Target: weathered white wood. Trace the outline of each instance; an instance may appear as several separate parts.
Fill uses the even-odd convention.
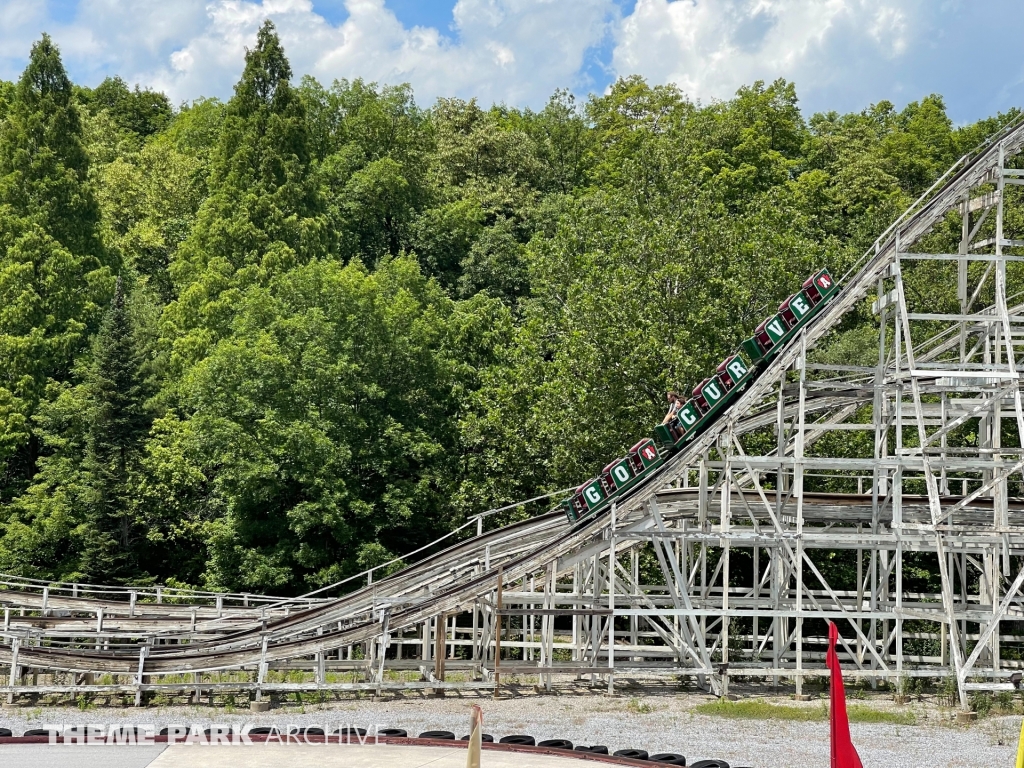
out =
[[[693,674],[723,692],[732,674],[764,674],[801,681],[823,670],[823,639],[804,632],[805,617],[840,619],[853,676],[881,678],[959,673],[962,705],[967,671],[1002,682],[1007,672],[999,658],[999,622],[1024,620],[1024,609],[1000,590],[1012,557],[1024,557],[1024,498],[1007,497],[1024,465],[1024,450],[1003,446],[998,433],[1014,421],[1024,437],[1016,352],[1024,341],[1024,305],[1007,306],[1006,264],[1023,258],[1005,255],[1002,248],[1019,245],[1001,232],[1004,154],[1020,152],[1024,131],[1018,124],[975,158],[962,159],[885,232],[843,283],[846,288],[779,353],[722,418],[646,483],[616,503],[615,513],[569,530],[556,513],[484,533],[481,515],[467,521],[462,539],[387,578],[371,570],[347,582],[296,599],[36,582],[0,576],[0,597],[5,607],[0,663],[10,665],[8,694],[65,690],[44,679],[56,669],[122,676],[121,682],[102,689],[136,693],[151,690],[262,691],[311,689],[342,691],[494,686],[503,671],[540,675],[545,687],[565,676],[588,676],[614,690],[616,676],[634,669],[653,675]],[[878,366],[809,364],[807,353],[871,292],[879,298]],[[903,274],[925,260],[956,263],[959,313],[931,314],[908,305]],[[940,563],[941,593],[912,596],[901,587],[906,552],[934,552]],[[838,591],[826,582],[810,557],[812,549],[857,550],[856,588]],[[960,254],[911,253],[915,243],[952,210],[962,213]],[[875,443],[864,457],[818,456],[808,448],[823,436],[862,432]],[[927,658],[906,653],[907,621],[935,622],[941,655]],[[500,634],[494,591],[496,570],[503,571],[505,615],[523,616],[523,633]],[[658,584],[638,584],[637,551],[650,546],[662,571]],[[752,588],[730,588],[740,547],[754,550]],[[986,440],[971,451],[950,445],[953,431],[977,419]],[[768,456],[744,452],[746,435],[775,425],[777,438]],[[439,666],[422,681],[383,683],[386,668],[405,673],[432,657]],[[306,683],[267,684],[269,668],[307,672]],[[327,668],[366,675],[364,682],[326,685]],[[217,672],[255,668],[255,681],[219,682]],[[193,674],[193,684],[160,687],[161,674]],[[824,477],[849,489],[849,494],[822,494],[814,486]],[[406,644],[425,659],[387,659],[389,642],[401,653]],[[996,218],[996,238],[974,241],[987,216]],[[444,666],[471,672],[466,682],[444,682]],[[968,571],[980,570],[983,590],[967,596]],[[970,261],[986,264],[976,286],[967,281]],[[978,199],[977,187],[996,182],[1000,194]],[[19,668],[44,678],[39,685],[22,685]],[[556,629],[556,616],[573,616],[572,632]],[[553,662],[555,648],[571,648],[571,662]],[[975,307],[978,297],[995,289],[993,307]],[[502,647],[516,649],[521,662],[500,661]],[[436,632],[411,637],[440,614]],[[753,630],[739,632],[737,618],[754,618]],[[983,625],[981,637],[967,636],[967,623]],[[558,592],[559,580],[572,576],[572,592]],[[731,652],[729,638],[739,638],[744,653]],[[977,640],[975,652],[965,660],[964,643]],[[352,659],[352,648],[365,648],[367,659]],[[470,649],[469,661],[456,660],[460,648]],[[923,331],[921,323],[935,321],[940,329]],[[629,631],[615,633],[616,616]],[[710,663],[720,651],[723,667]]]

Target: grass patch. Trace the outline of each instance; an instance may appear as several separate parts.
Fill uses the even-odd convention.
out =
[[[719,700],[698,705],[694,710],[698,713],[734,719],[741,719],[805,721],[826,721],[828,717],[827,709],[824,705],[813,707],[800,707],[772,704],[763,700],[754,699],[734,702],[726,700]]]
[[[654,707],[649,703],[640,700],[636,698],[631,698],[627,705],[627,710],[635,714],[648,714],[654,711]]]
[[[734,702],[725,700],[704,703],[696,707],[695,711],[701,714],[737,719],[772,720],[823,722],[828,720],[828,709],[826,705],[811,707],[802,707],[773,704],[763,700],[754,699]],[[906,711],[893,712],[875,709],[864,705],[853,704],[848,706],[849,721],[853,723],[886,723],[906,725],[916,724],[916,717],[912,712]]]
[[[915,714],[911,711],[889,711],[875,709],[865,705],[851,704],[848,708],[848,717],[850,722],[857,723],[885,723],[903,725],[915,725],[917,721]]]

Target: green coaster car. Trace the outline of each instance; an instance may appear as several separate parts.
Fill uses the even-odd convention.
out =
[[[607,510],[614,499],[638,484],[715,421],[747,385],[838,292],[839,287],[826,268],[804,281],[802,289],[781,303],[776,313],[757,326],[753,336],[743,341],[739,349],[720,363],[714,375],[703,380],[692,390],[691,397],[682,407],[673,422],[656,426],[653,438],[645,438],[630,449],[629,455],[609,463],[599,476],[581,485],[560,506],[570,523],[577,523]]]

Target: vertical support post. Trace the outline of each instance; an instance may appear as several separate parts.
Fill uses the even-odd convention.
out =
[[[759,632],[759,619],[761,574],[759,557],[760,547],[755,543],[753,547],[753,587],[752,591],[753,601],[752,634],[750,659],[752,663],[759,658],[758,651],[760,647]]]
[[[16,636],[12,638],[11,653],[11,662],[9,676],[9,686],[13,689],[18,685],[20,676],[20,669],[18,659],[21,641],[20,637]],[[9,704],[13,704],[16,693],[12,690],[8,695],[7,700]]]
[[[699,507],[697,520],[700,533],[704,534],[708,533],[710,528],[709,517],[709,496],[708,455],[706,451],[701,455],[699,469]],[[707,537],[701,536],[699,547],[700,569],[700,591],[701,607],[706,607],[706,602],[708,590],[708,575],[707,571],[708,549]],[[708,637],[707,622],[707,615],[702,613],[699,620],[700,624],[700,636],[705,645]]]
[[[135,701],[135,707],[141,706],[142,692],[142,687],[144,679],[144,669],[145,659],[148,654],[149,646],[144,644],[140,649],[136,684]]]
[[[940,666],[945,668],[948,664],[948,642],[947,625],[944,621],[940,623]]]
[[[990,587],[991,610],[994,616],[999,613],[1000,595],[1000,584],[1001,578],[1000,559],[997,545],[992,545],[987,556],[991,574],[989,581]],[[998,674],[1000,667],[1000,658],[999,625],[997,620],[996,629],[991,635],[989,650],[992,661],[992,682],[998,682]]]
[[[548,668],[544,675],[544,689],[550,693],[552,686],[552,676],[551,669],[554,663],[553,652],[555,618],[553,614],[542,617],[542,636],[541,640],[544,660],[544,665]],[[557,576],[556,565],[553,561],[548,564],[545,580],[544,608],[550,610],[556,609]]]
[[[962,216],[961,239],[959,245],[958,253],[960,257],[957,262],[958,271],[957,284],[957,290],[961,314],[968,314],[968,264],[967,255],[969,251],[970,231],[969,191],[964,196],[961,206]],[[960,351],[960,361],[964,363],[966,354],[966,325],[961,322],[959,331]]]
[[[578,662],[582,660],[581,646],[580,618],[578,614],[574,613],[571,618],[572,624],[572,642],[571,661]],[[576,563],[573,569],[572,576],[572,604],[574,609],[578,609],[582,603],[580,599],[581,563]]]
[[[596,670],[598,663],[599,627],[599,617],[592,614],[589,618],[590,634],[591,665],[595,672],[591,672],[590,681],[592,686],[596,683]],[[599,603],[601,593],[603,586],[600,564],[600,552],[595,552],[593,559],[591,584],[592,592],[592,599],[591,604],[596,607]]]
[[[447,615],[443,612],[436,617],[435,624],[434,667],[434,675],[437,680],[444,682],[445,678],[446,645],[447,635]]]
[[[888,479],[887,472],[882,463],[888,453],[888,420],[887,405],[888,401],[885,389],[887,339],[887,315],[891,314],[884,303],[880,311],[878,356],[873,389],[874,458],[872,490],[872,509],[871,530],[872,540],[876,542],[880,529],[881,505],[888,491]],[[877,546],[872,546],[869,565],[870,586],[869,609],[873,617],[868,621],[868,640],[874,648],[877,644],[877,620],[874,616],[878,609],[878,580],[879,552]],[[881,304],[886,295],[883,279],[879,279],[877,285],[878,300]],[[875,654],[871,653],[870,664],[873,669],[878,666]],[[877,687],[877,678],[871,677],[871,688]],[[898,368],[898,349],[895,362]]]
[[[778,537],[783,532],[779,530],[769,552],[771,599],[774,616],[772,623],[773,673],[773,686],[778,687],[782,677],[777,673],[782,669],[784,656],[788,643],[788,620],[782,613],[782,605],[788,584],[787,570],[781,554],[782,550]],[[786,374],[784,370],[780,375],[778,384],[776,429],[777,433],[777,445],[778,471],[776,479],[776,519],[785,527],[783,514],[784,500],[784,492],[788,485],[784,464],[786,449],[785,392]]]
[[[257,670],[257,675],[255,701],[262,702],[262,684],[264,683],[268,669],[267,655],[268,637],[264,634],[261,644],[261,652],[260,661]],[[196,696],[196,701],[199,702],[199,690],[197,687]]]
[[[729,676],[728,669],[730,659],[729,648],[731,623],[728,613],[730,607],[729,598],[731,541],[728,536],[731,529],[731,501],[734,478],[731,461],[733,440],[733,434],[730,429],[726,434],[727,441],[724,452],[723,481],[721,485],[720,509],[721,515],[719,525],[722,536],[722,576],[721,607],[722,611],[720,644],[722,651],[721,684],[721,693],[723,697],[728,695]]]
[[[802,697],[803,677],[803,573],[804,543],[803,539],[804,509],[804,463],[806,412],[806,335],[800,335],[798,412],[794,443],[794,465],[793,492],[796,502],[796,540],[795,544],[796,556],[794,565],[796,585],[796,695]]]
[[[314,678],[315,684],[319,687],[325,683],[325,655],[322,649],[317,651],[314,657]],[[317,628],[317,635],[322,637],[323,631],[323,627]]]
[[[495,621],[495,647],[494,670],[494,685],[493,698],[499,698],[500,676],[501,640],[503,622],[501,613],[502,609],[503,591],[503,568],[499,566],[497,572],[497,579]]]
[[[524,625],[524,643],[525,643],[523,656],[524,660],[533,661],[536,655],[532,646],[533,640],[536,630],[534,615],[531,613],[528,617],[524,617],[523,621]],[[534,576],[529,577],[529,588],[527,591],[527,578],[524,574],[523,581],[523,592],[529,591],[532,597],[536,591],[536,580]],[[542,616],[541,625],[541,634],[544,635],[546,630],[545,618]],[[543,642],[540,655],[541,663],[543,667]],[[536,607],[535,603],[531,602],[528,606],[532,609]]]
[[[897,677],[902,683],[903,667],[903,624],[904,620],[903,611],[903,535],[902,528],[894,531],[896,539],[896,547],[894,568],[895,572],[895,615],[896,669]]]
[[[632,597],[630,603],[630,608],[638,608],[637,598],[640,594],[639,561],[639,549],[635,546],[630,549],[630,566],[631,578],[633,582]],[[635,650],[639,646],[638,633],[638,628],[639,618],[635,614],[630,616],[630,643]],[[641,657],[633,657],[635,661],[640,661]]]
[[[421,636],[421,661],[425,662],[430,660],[432,656],[431,618],[423,622]]]
[[[608,636],[608,695],[614,695],[615,640],[615,586],[616,582],[615,573],[616,544],[615,533],[617,510],[617,503],[613,501],[610,514],[608,564],[608,604],[609,612],[607,632]]]
[[[864,552],[860,538],[862,531],[862,524],[858,522],[857,527],[858,538],[857,557],[857,573],[856,577],[857,581],[856,600],[857,626],[860,631],[857,636],[856,640],[857,652],[857,662],[862,664],[865,651],[861,637],[863,630],[863,624],[859,616],[863,612],[864,594],[864,578],[863,574]]]
[[[390,631],[389,624],[391,611],[390,606],[385,606],[381,611],[381,633],[377,644],[378,648],[378,664],[374,676],[376,684],[376,694],[379,698],[381,694],[386,656],[390,640]],[[444,671],[443,658],[443,652],[442,654],[441,679],[443,680]],[[439,618],[443,618],[443,614]]]
[[[897,682],[902,685],[903,658],[902,615],[902,559],[904,471],[902,461],[895,471],[892,492],[892,530],[896,541],[893,556],[893,568],[895,575],[895,609],[894,626]],[[895,456],[904,457],[904,384],[899,376],[896,384],[895,407]],[[903,323],[896,323],[896,364],[898,376],[902,357],[901,343],[907,347],[908,368],[912,353],[913,340],[902,333]],[[889,658],[888,621],[882,621],[882,633],[886,640],[886,646],[883,658]],[[899,239],[899,232],[895,238],[897,243],[896,264],[900,268]],[[889,581],[887,575],[884,587],[886,602],[889,598]],[[906,312],[907,308],[902,303],[899,307],[899,312]],[[923,434],[924,425],[919,423],[919,428]],[[917,416],[919,420],[921,415],[918,411]],[[912,370],[907,373],[913,375]]]
[[[692,592],[689,576],[690,561],[689,520],[685,518],[680,523],[681,534],[676,538],[674,549],[671,554],[675,559],[682,577],[679,587],[680,591],[688,595]],[[683,623],[683,618],[677,614],[673,618],[673,623],[672,627],[675,637],[681,637],[681,631]],[[677,663],[682,664],[685,657],[680,647],[677,657]]]
[[[479,601],[475,599],[473,603],[472,614],[471,657],[473,668],[473,672],[474,680],[480,674],[481,658],[480,650],[481,640],[480,636],[481,632],[479,617],[480,606]]]
[[[948,457],[947,450],[948,446],[947,441],[947,432],[943,430],[940,440],[940,459],[941,463],[940,474],[940,493],[947,496],[950,495],[947,468]],[[948,395],[944,390],[940,396],[940,421],[943,427],[948,423]],[[962,330],[964,326],[961,322]]]

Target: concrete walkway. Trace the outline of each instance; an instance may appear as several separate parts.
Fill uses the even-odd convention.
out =
[[[69,745],[40,743],[36,744],[0,744],[0,765],[12,768],[146,768],[166,749],[166,745],[135,746]],[[203,764],[196,761],[195,766]]]
[[[400,768],[466,768],[466,749],[434,746],[360,745],[337,744],[291,745],[253,743],[246,746],[162,745],[141,746],[9,744],[0,746],[0,765],[24,768],[303,768],[314,766],[318,768]],[[482,754],[482,768],[580,768],[602,765],[570,757],[486,750]]]
[[[465,768],[467,756],[466,749],[425,746],[367,745],[254,745],[247,747],[204,747],[176,745],[167,748],[150,764],[151,768],[289,768],[313,766],[317,768],[417,768],[428,765],[432,768]],[[599,765],[569,758],[511,752],[484,751],[481,765],[490,768],[583,768],[588,765]]]

